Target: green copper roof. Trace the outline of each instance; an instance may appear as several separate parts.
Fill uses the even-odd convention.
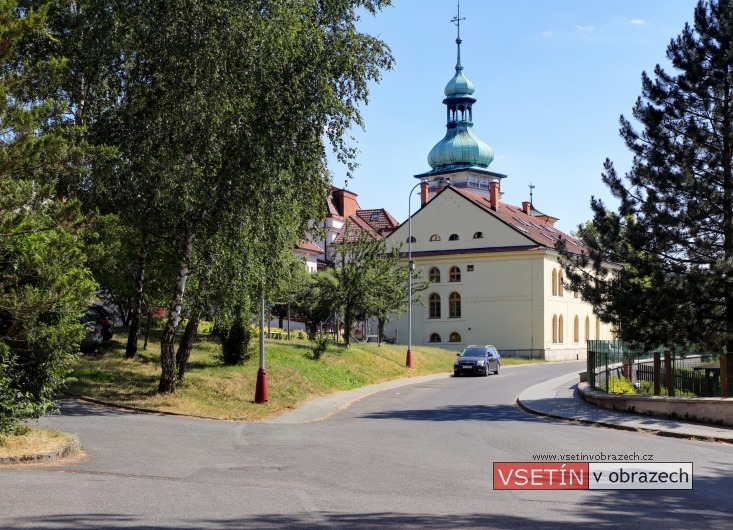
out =
[[[445,137],[434,146],[428,156],[428,163],[434,169],[442,169],[477,166],[484,168],[488,167],[494,159],[494,151],[489,145],[477,137],[471,126],[465,125],[449,129]]]
[[[447,131],[445,137],[434,146],[428,156],[428,162],[434,171],[474,167],[487,168],[494,159],[494,151],[488,144],[479,139],[473,130],[472,107],[476,100],[472,96],[475,89],[473,83],[464,76],[460,56],[460,48],[461,42],[460,33],[456,40],[457,48],[457,61],[454,76],[445,87],[444,93],[446,97],[443,101],[447,108]]]
[[[470,96],[475,91],[475,87],[473,83],[463,75],[463,68],[459,63],[456,67],[456,75],[449,81],[444,90],[444,94],[448,97],[463,96]]]

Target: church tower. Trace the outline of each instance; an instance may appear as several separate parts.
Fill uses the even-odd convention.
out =
[[[491,190],[498,198],[500,182],[506,175],[496,173],[488,169],[494,158],[494,151],[488,144],[480,139],[473,130],[473,105],[477,102],[473,95],[475,89],[474,85],[463,73],[463,67],[461,63],[461,52],[460,21],[460,3],[457,16],[451,20],[457,27],[457,60],[455,68],[455,74],[444,89],[447,121],[445,137],[433,147],[428,156],[428,162],[432,170],[415,176],[425,182],[421,187],[421,195],[423,204],[435,195],[436,191],[449,184],[457,188],[467,188],[475,193],[490,198]]]

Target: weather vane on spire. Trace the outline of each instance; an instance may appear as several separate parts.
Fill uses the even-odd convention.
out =
[[[530,182],[529,186],[530,192],[530,205],[534,204],[533,203],[533,189],[534,189],[537,187]]]
[[[460,0],[458,0],[457,12],[457,16],[453,17],[450,22],[454,23],[457,27],[457,41],[460,45],[461,40],[460,37],[460,22],[466,18],[460,18]]]

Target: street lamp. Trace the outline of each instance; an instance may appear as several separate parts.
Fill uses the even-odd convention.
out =
[[[406,355],[406,366],[413,369],[412,354],[411,348],[412,344],[412,275],[416,265],[412,262],[411,245],[412,241],[411,230],[411,200],[414,190],[419,186],[427,183],[427,180],[422,180],[412,188],[408,197],[408,285],[408,347]],[[436,190],[444,188],[451,183],[449,178],[439,177],[436,182]]]

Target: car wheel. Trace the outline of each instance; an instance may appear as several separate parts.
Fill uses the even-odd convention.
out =
[[[500,363],[497,363],[496,370],[495,368],[494,374],[498,375],[500,370]]]
[[[489,371],[490,373],[489,367],[487,362],[487,365],[485,367],[484,376],[487,377],[489,376]]]
[[[459,377],[460,375],[461,374],[457,371],[454,371],[454,377]]]

